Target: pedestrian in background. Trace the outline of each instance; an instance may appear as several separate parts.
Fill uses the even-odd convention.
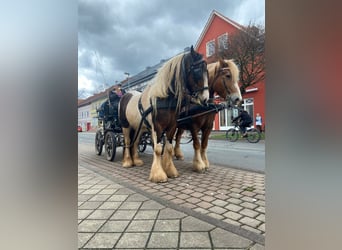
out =
[[[256,115],[255,122],[256,120],[256,128],[260,131],[258,132],[262,132],[262,118],[258,112]]]

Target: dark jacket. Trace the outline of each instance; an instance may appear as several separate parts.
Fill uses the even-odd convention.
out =
[[[248,125],[252,123],[253,121],[251,117],[248,113],[247,111],[243,110],[240,114],[240,115],[233,119],[234,122],[238,120],[239,118],[240,120],[240,124],[242,124],[242,123],[246,125]]]

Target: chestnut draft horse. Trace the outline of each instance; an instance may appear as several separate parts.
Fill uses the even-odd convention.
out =
[[[172,58],[168,61],[160,68],[150,84],[146,87],[142,93],[137,95],[131,94],[127,94],[122,97],[119,106],[119,118],[121,122],[125,141],[125,147],[123,159],[123,167],[130,167],[134,165],[138,166],[144,164],[137,154],[137,146],[141,133],[147,129],[151,130],[151,136],[153,143],[153,159],[149,179],[153,182],[166,182],[168,177],[173,178],[178,177],[179,174],[173,163],[173,151],[172,142],[177,126],[177,118],[181,108],[189,104],[191,100],[200,103],[206,103],[209,99],[207,66],[201,54],[198,53],[191,47],[190,51],[183,53]]]
[[[174,149],[175,157],[178,159],[183,160],[184,156],[180,148],[180,141],[184,130],[189,130],[191,133],[193,141],[194,154],[193,161],[193,170],[199,172],[205,172],[209,167],[209,163],[206,151],[208,143],[209,134],[211,133],[216,112],[207,112],[203,115],[194,116],[191,121],[183,124],[179,124],[176,136],[176,143]],[[209,75],[209,87],[210,99],[212,103],[215,92],[221,97],[232,104],[236,104],[242,101],[240,89],[238,85],[239,77],[239,70],[233,60],[222,60],[222,59],[215,63],[208,64],[207,68]],[[202,134],[201,137],[201,143],[199,142],[198,133],[201,129]]]

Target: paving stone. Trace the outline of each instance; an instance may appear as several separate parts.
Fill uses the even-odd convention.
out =
[[[239,205],[249,209],[253,209],[257,207],[258,205],[248,202],[244,202]]]
[[[140,201],[140,202],[144,201],[149,200],[148,198],[140,194],[133,194],[129,196],[126,201]]]
[[[136,219],[153,219],[157,218],[157,217],[159,210],[139,210],[136,215],[135,218]]]
[[[142,202],[132,202],[126,201],[121,204],[119,209],[131,210],[135,210],[139,209],[139,208],[142,204]]]
[[[231,203],[238,205],[243,202],[239,199],[233,198],[231,198],[227,200],[230,204]]]
[[[229,210],[232,211],[237,212],[243,209],[241,208],[243,207],[234,204],[230,204],[225,207],[228,211]]]
[[[145,246],[149,236],[149,233],[148,233],[142,232],[144,233],[124,233],[117,244],[116,244],[115,248],[145,248]]]
[[[241,226],[241,227],[249,231],[253,232],[257,234],[261,234],[261,231],[258,229],[250,226],[244,225]]]
[[[102,203],[103,202],[94,202],[86,201],[88,202],[84,202],[79,208],[80,209],[95,209],[99,207]]]
[[[100,209],[109,209],[113,210],[119,208],[122,203],[123,202],[115,202],[108,201],[104,202],[100,207],[97,208]]]
[[[203,214],[207,214],[210,212],[208,210],[198,207],[193,210],[195,211]]]
[[[206,202],[211,202],[215,200],[217,198],[209,196],[208,196],[204,196],[200,198],[202,200]]]
[[[196,204],[196,205],[201,208],[206,209],[211,208],[209,207],[213,207],[213,204],[210,203],[205,201],[202,201]]]
[[[92,188],[97,189],[103,189],[107,187],[109,185],[105,184],[95,184],[96,185],[92,186]],[[107,180],[106,179],[102,179],[98,181],[102,181],[100,182],[103,183],[103,182]]]
[[[154,227],[154,231],[179,231],[180,229],[180,220],[178,219],[174,220],[157,220]]]
[[[160,211],[158,218],[159,219],[180,219],[186,217],[186,214],[183,213],[173,209],[169,208],[165,208],[161,210]]]
[[[227,231],[219,228],[217,228],[210,232],[210,233],[214,247],[217,248],[221,247],[228,248],[246,248],[253,242],[240,236]]]
[[[96,232],[105,222],[105,220],[83,220],[78,226],[78,232]]]
[[[158,248],[156,249],[165,248],[172,248],[176,249],[178,245],[178,241],[179,233],[177,232],[153,232],[151,235],[149,242],[147,246],[149,248]]]
[[[225,218],[221,215],[214,213],[208,213],[207,215],[213,218],[220,220],[224,219]]]
[[[233,220],[239,220],[242,216],[241,214],[231,211],[228,212],[222,215],[224,215],[224,216]]]
[[[259,206],[261,207],[256,208],[255,210],[261,213],[265,213],[265,207]]]
[[[90,197],[89,201],[105,201],[111,196],[107,194],[98,194],[96,195],[94,195],[91,199]]]
[[[134,194],[135,192],[129,189],[125,188],[121,188],[114,194],[119,195],[125,195]]]
[[[80,210],[79,208],[78,213],[78,219],[82,219],[81,220],[86,218],[89,214],[93,212],[95,210]]]
[[[118,189],[104,189],[100,191],[99,194],[107,194],[111,195],[115,193],[117,190]]]
[[[260,221],[265,222],[265,215],[264,214],[261,214],[255,218]]]
[[[78,196],[78,201],[83,201],[81,202],[89,200],[92,196],[93,198],[93,195],[89,194],[81,194],[79,195]]]
[[[226,219],[223,220],[223,221],[229,224],[236,225],[236,226],[240,226],[243,225],[239,222],[228,218]]]
[[[87,184],[80,184],[82,185],[78,185],[78,189],[81,190],[79,189],[83,189],[83,190],[91,188],[93,185]]]
[[[255,216],[259,215],[259,213],[254,211],[250,209],[246,209],[248,208],[244,209],[240,211],[239,212],[239,213],[252,218],[257,217]]]
[[[95,234],[92,233],[78,233],[78,248],[79,248],[83,247],[88,240]]]
[[[98,233],[94,235],[94,236],[85,246],[85,248],[113,248],[116,242],[119,238],[121,234],[119,233]]]
[[[154,220],[132,220],[130,224],[126,230],[128,232],[147,232],[151,231],[154,224]]]
[[[247,225],[252,227],[255,228],[261,224],[261,222],[255,219],[254,219],[247,217],[244,217],[238,221],[240,222]]]
[[[258,196],[257,194],[254,198],[258,199],[259,200],[263,200],[264,201],[265,200],[265,196],[263,195],[258,194]]]
[[[227,210],[223,208],[215,206],[208,209],[210,210],[210,211],[214,213],[221,214],[225,213],[226,211],[227,213]]]
[[[129,220],[133,218],[136,213],[136,211],[134,210],[117,210],[112,216],[110,219],[111,220]]]
[[[214,201],[211,203],[217,206],[223,207],[227,205],[228,203],[228,202],[218,199]]]
[[[197,198],[193,197],[192,197],[188,199],[187,198],[187,202],[189,202],[195,204],[200,202],[201,200]]]
[[[85,190],[82,194],[96,194],[100,192],[102,190],[98,189],[87,189],[89,190]]]
[[[89,215],[87,219],[108,219],[112,215],[114,211],[112,210],[98,210],[100,209],[96,210],[90,215]]]
[[[112,195],[107,201],[125,201],[127,199],[128,195],[124,194],[116,194],[116,193]]]
[[[260,230],[264,232],[265,232],[265,223],[263,223],[257,228]]]
[[[127,220],[117,220],[113,221],[108,221],[103,225],[99,231],[102,232],[124,232],[124,231],[129,223],[131,221]]]
[[[150,200],[146,201],[145,201],[141,207],[140,210],[147,209],[160,209],[165,208],[165,206],[160,204],[160,203]]]
[[[181,230],[184,231],[208,231],[215,227],[214,226],[208,223],[202,221],[198,219],[191,216],[188,216],[182,220],[181,226]]]
[[[198,248],[211,248],[211,245],[209,237],[208,232],[181,232],[180,239],[180,247],[183,248]]]

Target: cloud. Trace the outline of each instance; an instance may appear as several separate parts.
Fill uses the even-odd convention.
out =
[[[117,81],[121,81],[126,78],[125,71],[132,75],[137,74],[148,66],[153,66],[163,59],[169,58],[183,51],[184,48],[195,44],[208,19],[210,14],[214,9],[237,22],[247,25],[249,20],[264,18],[264,0],[248,0],[244,1],[226,0],[175,0],[171,1],[157,0],[142,1],[138,0],[115,0],[109,1],[101,0],[97,1],[79,0],[79,54],[78,58],[79,66],[79,76],[89,81],[95,91],[106,83],[109,87]]]

